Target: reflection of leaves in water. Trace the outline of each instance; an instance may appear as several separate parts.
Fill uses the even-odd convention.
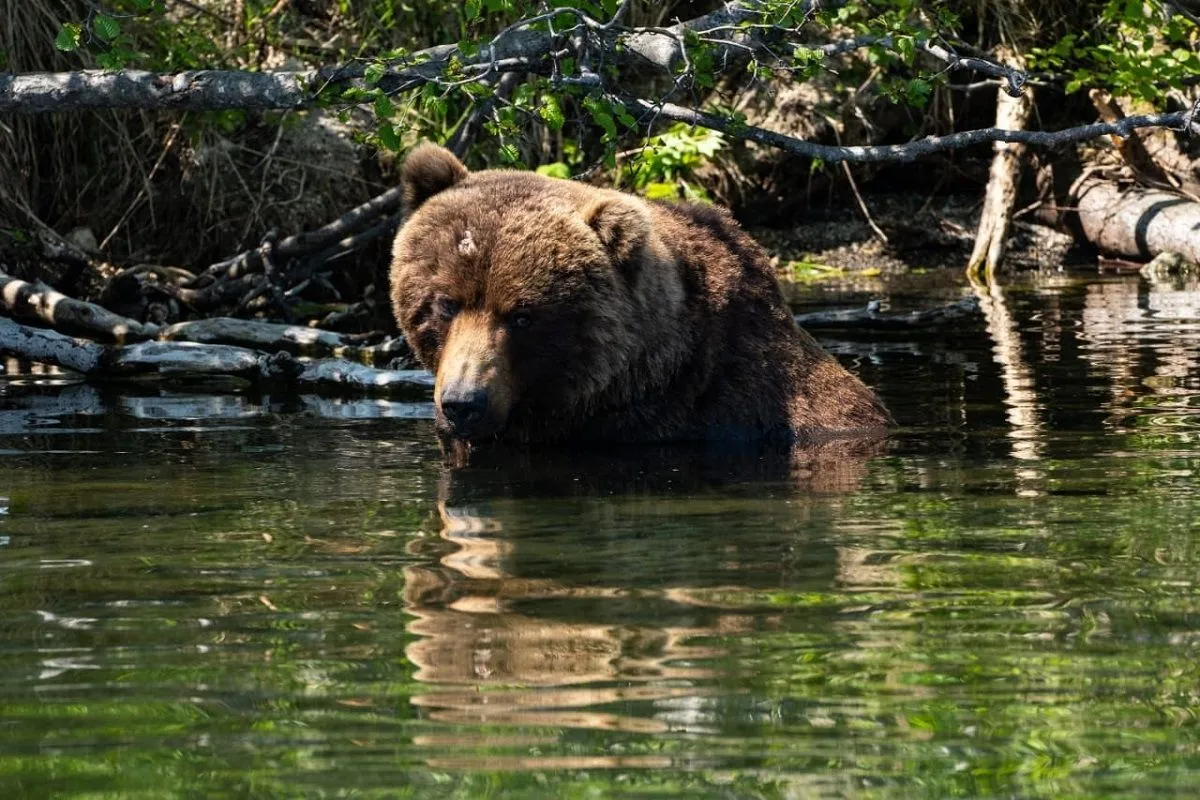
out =
[[[1037,460],[1013,459],[1013,428],[998,397],[1005,384],[981,329],[958,341],[838,342],[910,427],[854,478],[861,491],[813,491],[790,474],[733,470],[724,456],[691,466],[645,457],[623,472],[587,461],[541,457],[446,475],[425,423],[313,424],[261,407],[236,423],[137,419],[92,409],[0,436],[7,503],[1,564],[0,790],[23,794],[506,796],[1101,796],[1170,791],[1195,784],[1200,676],[1195,413],[1200,395],[1200,330],[1170,321],[1187,298],[1120,281],[1009,293],[1010,329],[1029,373],[1021,388],[1038,411]]]

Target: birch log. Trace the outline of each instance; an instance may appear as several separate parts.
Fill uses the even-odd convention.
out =
[[[1116,184],[1098,180],[1085,182],[1077,192],[1076,207],[1081,228],[1086,239],[1107,255],[1147,261],[1164,252],[1175,252],[1195,263],[1200,263],[1200,204],[1170,192],[1133,187],[1123,190]]]
[[[68,297],[41,283],[32,283],[17,279],[0,270],[0,308],[13,316],[49,324],[60,331],[118,342],[151,338],[157,333],[157,327],[115,314],[100,306]]]

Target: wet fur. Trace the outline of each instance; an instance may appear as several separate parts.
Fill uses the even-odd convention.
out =
[[[633,196],[525,172],[497,171],[468,172],[447,150],[426,144],[411,153],[403,170],[408,219],[396,237],[391,272],[393,306],[398,321],[422,362],[438,375],[439,427],[452,440],[439,401],[444,376],[470,374],[487,381],[495,401],[495,436],[512,441],[645,441],[732,440],[796,442],[881,430],[892,422],[875,395],[796,326],[764,253],[722,209],[702,205],[648,202]],[[462,308],[450,319],[439,313],[439,298],[450,298]],[[514,324],[522,313],[530,315],[527,329]]]

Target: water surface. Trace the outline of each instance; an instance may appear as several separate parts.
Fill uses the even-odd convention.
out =
[[[0,791],[5,796],[717,796],[1188,795],[1199,782],[1200,567],[1200,293],[1195,285],[1151,286],[1132,278],[1049,276],[986,298],[978,318],[950,331],[822,336],[822,341],[882,393],[903,427],[876,455],[779,459],[682,449],[531,453],[448,472],[434,444],[428,404],[268,397],[194,387],[103,389],[30,377],[0,384]],[[866,302],[853,288],[798,289],[798,307]],[[930,303],[929,287],[895,287],[893,308]]]

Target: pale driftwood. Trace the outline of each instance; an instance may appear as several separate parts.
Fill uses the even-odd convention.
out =
[[[300,326],[225,317],[215,317],[206,319],[176,323],[162,330],[157,338],[166,341],[182,341],[206,344],[229,344],[259,349],[284,350],[302,355],[328,354],[352,344],[349,338],[338,333]]]
[[[397,391],[427,389],[433,385],[433,377],[423,370],[382,370],[338,359],[302,361],[282,352],[269,356],[250,349],[226,345],[185,342],[145,342],[124,346],[110,346],[72,338],[54,331],[31,327],[0,317],[0,351],[33,361],[48,363],[78,372],[90,378],[106,379],[136,376],[189,377],[233,376],[255,381],[277,382],[295,386],[385,395]]]
[[[990,283],[1006,251],[1009,229],[1016,204],[1025,146],[1015,143],[997,142],[993,146],[995,152],[990,170],[983,208],[972,252],[967,267],[969,273],[976,274],[983,267]],[[997,92],[996,127],[1023,131],[1032,113],[1033,105],[1032,91],[1021,93]],[[1001,60],[1018,68],[1023,67],[1023,58],[1005,48],[1001,54]]]
[[[141,340],[151,338],[157,333],[158,328],[113,313],[100,306],[68,297],[43,284],[24,281],[0,271],[0,308],[15,317],[44,322],[63,332],[90,336],[116,342]]]
[[[1108,255],[1147,260],[1165,252],[1174,252],[1193,262],[1200,263],[1200,203],[1168,192],[1134,187],[1123,190],[1115,184],[1098,180],[1086,180],[1077,191],[1074,204],[1082,232],[1086,240]]]
[[[402,338],[393,338],[376,345],[364,346],[358,344],[356,337],[316,328],[226,317],[214,318],[177,323],[162,330],[158,335],[159,340],[233,345],[271,352],[283,350],[295,355],[312,357],[327,356],[374,365],[386,364],[395,359],[410,356],[412,352]]]
[[[221,394],[206,386],[194,392],[189,390],[154,391],[148,396],[140,396],[134,391],[126,391],[114,396],[86,383],[78,382],[57,387],[51,392],[34,388],[11,392],[7,408],[0,409],[0,435],[22,435],[44,428],[48,420],[61,420],[69,426],[71,417],[102,415],[116,408],[122,415],[145,420],[198,420],[244,419],[269,414],[271,396],[251,397],[243,393]],[[308,412],[323,418],[340,419],[433,419],[434,405],[430,400],[401,400],[373,397],[336,397],[313,393],[289,395],[288,401],[300,405]]]
[[[337,359],[323,359],[303,363],[303,371],[295,378],[296,382],[306,386],[336,387],[349,387],[369,391],[385,392],[390,389],[419,387],[432,388],[434,384],[434,376],[425,370],[385,370],[373,368],[358,363]]]
[[[183,342],[143,342],[108,350],[101,361],[99,371],[90,374],[112,376],[157,374],[165,377],[182,376],[209,376],[226,375],[251,379],[260,375],[263,356],[256,351],[227,345],[202,344]]]
[[[899,314],[881,313],[875,301],[860,309],[816,312],[794,315],[800,327],[811,330],[838,330],[855,329],[877,331],[908,330],[960,324],[978,314],[979,306],[975,299],[969,298],[940,307]]]

